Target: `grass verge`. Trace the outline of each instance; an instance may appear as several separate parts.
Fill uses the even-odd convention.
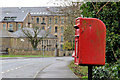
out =
[[[81,78],[85,79],[83,78],[88,78],[88,67],[87,66],[83,66],[75,65],[73,60],[70,64],[70,65],[67,66],[73,71],[73,72],[77,77]]]
[[[49,56],[43,55],[45,56],[41,55],[0,55],[0,57],[52,57],[54,56]]]

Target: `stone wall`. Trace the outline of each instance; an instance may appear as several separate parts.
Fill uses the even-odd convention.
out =
[[[59,56],[71,56],[73,52],[74,51],[60,51],[59,54]]]
[[[29,50],[15,49],[8,49],[8,54],[11,55],[43,55],[43,51],[37,50]],[[59,55],[57,52],[57,56],[71,56],[72,55],[72,51],[60,51]],[[55,51],[44,51],[44,55],[49,56],[55,56]]]
[[[15,49],[8,49],[8,54],[11,55],[43,55],[43,51],[35,50],[29,50]],[[55,51],[44,51],[44,55],[49,56],[55,56]]]

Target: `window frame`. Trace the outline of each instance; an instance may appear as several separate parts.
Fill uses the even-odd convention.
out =
[[[36,23],[39,24],[39,17],[36,18]]]
[[[56,25],[55,27],[55,33],[59,32],[58,31],[58,27]]]
[[[18,24],[17,30],[20,30],[21,28],[21,24]],[[19,27],[20,25],[20,29]]]
[[[59,23],[58,22],[58,18],[56,16],[55,20],[55,24]]]
[[[61,26],[61,33],[64,33],[64,28],[65,27]]]
[[[52,32],[52,28],[53,27],[49,26],[49,32]]]
[[[3,25],[2,29],[6,30],[6,24],[3,24]]]
[[[42,21],[42,23],[45,23],[45,18],[43,16]]]
[[[61,42],[63,42],[63,35],[61,35]]]
[[[64,24],[64,17],[61,17],[61,24]]]
[[[52,18],[49,18],[49,24],[53,23],[52,22]]]
[[[60,50],[63,51],[63,44],[60,44]]]
[[[46,26],[42,26],[42,30],[46,30],[45,29],[45,27]],[[44,29],[43,28],[44,27]]]
[[[7,29],[13,31],[13,24],[9,24],[9,29]],[[12,27],[12,28],[11,29],[11,27]]]

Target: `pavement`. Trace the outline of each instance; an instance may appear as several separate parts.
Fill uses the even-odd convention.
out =
[[[24,58],[19,57],[15,58],[2,58],[2,60],[0,60],[1,63],[2,61],[2,70],[0,70],[0,74],[2,74],[2,78],[77,78],[75,74],[68,68],[68,66],[72,60],[72,57],[57,57],[41,58]]]

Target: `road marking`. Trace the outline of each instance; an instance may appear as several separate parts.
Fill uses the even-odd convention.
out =
[[[15,69],[10,69],[13,70]]]
[[[14,68],[17,69],[19,68]]]
[[[3,74],[6,72],[1,72]]]
[[[7,70],[8,73],[10,70]]]
[[[34,78],[37,78],[38,74],[44,70],[44,69],[53,64],[54,63],[52,63],[48,65],[43,67],[43,68],[34,75]]]
[[[1,72],[2,74],[15,70],[19,69],[26,66],[31,65],[32,64],[28,64],[26,65],[20,66],[14,69],[7,70],[6,72]]]
[[[18,69],[21,68],[23,67],[18,67]]]
[[[23,59],[26,60],[31,60],[29,59]]]

